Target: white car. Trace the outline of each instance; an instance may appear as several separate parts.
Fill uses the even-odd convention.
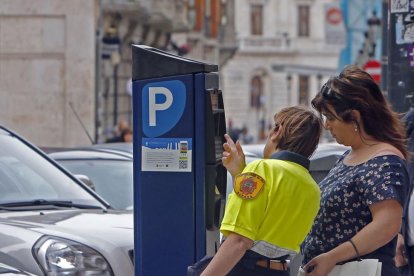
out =
[[[341,155],[342,156],[347,150],[351,149],[348,147],[340,144],[336,143],[320,143],[317,148],[313,154],[310,158],[310,167],[309,169],[311,174],[317,183],[318,183],[327,175],[329,171],[334,165]],[[259,158],[263,158],[263,151],[265,144],[249,144],[245,145],[242,145],[243,150],[247,152],[251,155],[256,156]]]
[[[35,275],[24,271],[10,266],[2,263],[0,263],[0,275],[3,276],[35,276]]]
[[[134,245],[133,216],[132,212],[111,210],[108,203],[42,152],[28,142],[4,127],[0,127],[0,262],[31,273],[37,275],[108,275],[134,276],[133,253]]]

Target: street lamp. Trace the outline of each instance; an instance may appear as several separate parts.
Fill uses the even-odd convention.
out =
[[[112,25],[107,29],[102,41],[102,59],[109,60],[113,68],[113,94],[114,98],[113,103],[113,125],[117,125],[118,107],[118,65],[120,64],[121,58],[120,53],[121,41],[118,34],[118,29],[116,25]]]
[[[381,19],[376,15],[376,11],[374,10],[371,17],[367,20],[367,23],[370,29],[373,30],[374,39],[378,39],[380,37],[381,25]]]

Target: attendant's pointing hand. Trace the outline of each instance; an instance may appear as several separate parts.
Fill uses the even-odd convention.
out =
[[[245,156],[239,141],[238,140],[235,144],[231,137],[227,134],[224,135],[226,141],[223,145],[224,150],[222,156],[222,160],[223,164],[233,177],[241,173],[246,165],[245,160]]]

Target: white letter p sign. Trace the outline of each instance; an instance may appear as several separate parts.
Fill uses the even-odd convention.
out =
[[[149,104],[149,126],[155,126],[157,125],[156,120],[156,111],[160,111],[168,109],[172,104],[173,102],[173,96],[170,90],[164,87],[149,87],[149,100],[148,98]],[[156,103],[156,96],[157,94],[161,94],[165,96],[166,100],[162,103]]]

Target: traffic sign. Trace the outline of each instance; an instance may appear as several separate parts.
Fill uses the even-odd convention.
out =
[[[379,84],[381,80],[381,64],[379,61],[375,60],[368,60],[364,66],[363,69],[372,76],[373,79]]]
[[[343,18],[342,17],[342,12],[340,8],[335,6],[331,6],[333,7],[329,7],[326,12],[326,20],[329,24],[336,25],[342,23]]]

